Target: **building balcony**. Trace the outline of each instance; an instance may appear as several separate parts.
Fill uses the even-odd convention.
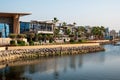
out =
[[[46,34],[53,34],[53,31],[37,31],[37,33]]]

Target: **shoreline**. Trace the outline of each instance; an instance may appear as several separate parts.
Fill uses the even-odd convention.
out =
[[[72,44],[56,45],[50,45],[36,46],[32,46],[16,47],[12,47],[10,48],[9,46],[8,50],[4,50],[0,51],[0,61],[2,64],[6,64],[17,61],[24,59],[35,59],[43,57],[56,56],[71,55],[79,54],[83,54],[95,52],[104,51],[105,49],[98,43],[89,43],[84,44]]]

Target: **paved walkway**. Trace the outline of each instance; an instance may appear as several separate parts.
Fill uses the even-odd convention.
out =
[[[54,45],[46,45],[32,46],[21,46],[9,47],[8,50],[21,49],[30,49],[43,48],[49,48],[62,47],[70,47],[83,46],[99,46],[99,43],[85,43],[83,44],[68,44]]]

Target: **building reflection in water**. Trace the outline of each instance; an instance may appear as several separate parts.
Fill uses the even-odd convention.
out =
[[[8,80],[8,79],[9,75],[8,77],[10,70],[10,69],[7,63],[3,69],[1,69],[0,74],[0,80]]]
[[[76,59],[75,55],[74,55],[70,57],[70,65],[71,69],[74,69],[75,71],[76,67]]]
[[[83,63],[82,59],[83,61],[83,57],[82,56],[84,55],[78,55],[79,59],[78,57],[79,61],[78,60],[79,63],[78,64],[79,68],[81,68]]]
[[[57,61],[58,62],[57,58],[53,58],[55,59],[54,62],[54,78],[57,79],[59,78],[58,65]]]
[[[69,70],[73,70],[78,71],[78,69],[82,69],[83,65],[89,62],[100,64],[103,63],[105,59],[105,55],[103,54],[87,54],[85,55],[76,55],[66,56],[58,57],[46,58],[42,58],[37,60],[36,59],[37,63],[33,61],[29,61],[34,63],[30,64],[18,66],[10,67],[7,64],[5,68],[0,70],[1,71],[3,72],[0,72],[0,80],[9,80],[7,79],[12,80],[35,80],[36,75],[39,75],[37,80],[40,80],[38,79],[44,76],[40,74],[43,74],[48,73],[46,74],[55,76],[52,78],[57,79],[59,79],[61,75],[63,75],[69,73]],[[23,60],[22,62],[24,62]],[[28,63],[27,61],[26,63]]]

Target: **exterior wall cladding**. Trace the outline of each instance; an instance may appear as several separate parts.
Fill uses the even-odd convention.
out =
[[[20,33],[27,32],[30,30],[30,22],[20,22]]]
[[[29,32],[27,31],[32,31],[38,34],[38,33],[45,34],[53,34],[53,23],[42,22],[38,22],[36,21],[34,22],[20,22],[20,33]]]
[[[0,37],[4,38],[8,37],[10,32],[9,25],[1,23],[0,24]]]
[[[32,21],[31,24],[31,29],[37,33],[46,34],[53,34],[53,28],[54,24],[52,22],[42,21]]]

